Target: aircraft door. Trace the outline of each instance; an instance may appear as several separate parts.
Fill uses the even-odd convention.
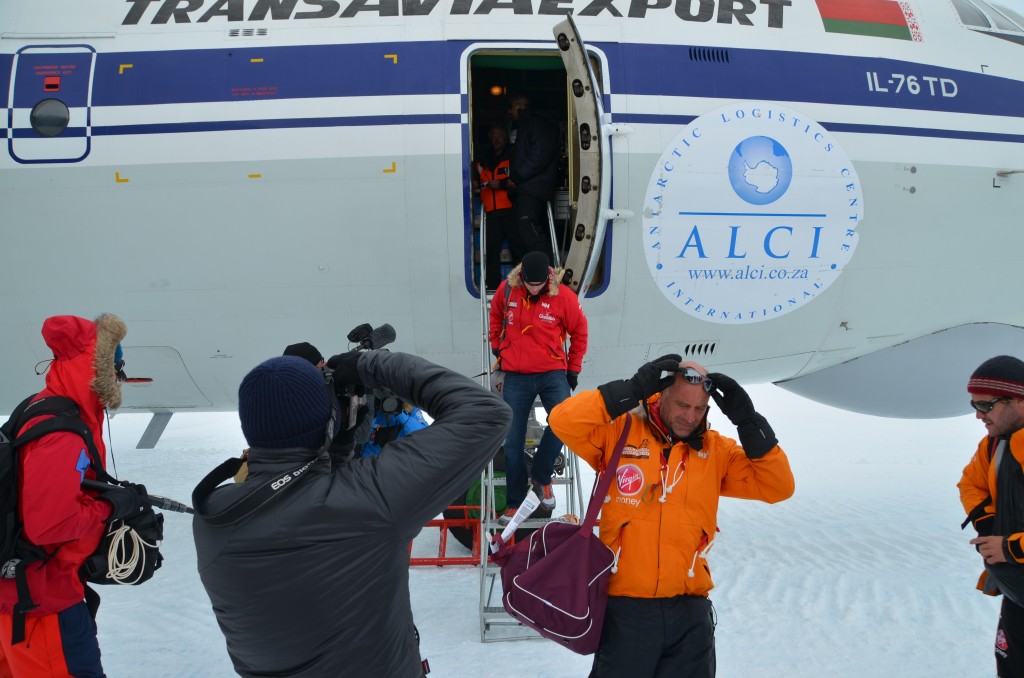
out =
[[[89,154],[91,139],[91,122],[90,118],[91,84],[95,53],[91,47],[84,45],[54,46],[27,46],[17,52],[13,61],[8,112],[10,127],[8,146],[11,157],[19,163],[78,162]]]
[[[611,166],[610,145],[602,131],[604,113],[600,89],[585,46],[571,17],[567,15],[566,20],[556,25],[553,31],[568,78],[572,110],[571,117],[575,124],[575,133],[570,136],[577,145],[573,152],[578,155],[577,171],[570,188],[574,206],[570,218],[569,250],[564,265],[566,276],[564,281],[578,294],[585,292],[594,276],[600,257],[600,247],[605,235],[610,197]]]

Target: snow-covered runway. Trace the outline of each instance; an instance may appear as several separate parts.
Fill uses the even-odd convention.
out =
[[[778,505],[723,499],[719,523],[722,530],[708,558],[716,586],[711,596],[718,614],[717,645],[719,678],[985,678],[995,675],[992,648],[999,602],[973,590],[982,563],[959,526],[964,517],[955,484],[985,430],[972,416],[932,421],[890,420],[851,414],[812,403],[770,385],[750,388],[755,405],[769,419],[791,460],[797,485],[795,497]],[[233,675],[222,638],[196,572],[190,517],[166,513],[163,569],[143,587],[103,587],[99,625],[105,670],[111,678],[212,677]],[[410,581],[413,609],[433,678],[492,676],[586,677],[591,661],[543,640],[481,643],[478,615],[479,572],[477,567],[412,568]],[[118,476],[145,483],[150,491],[190,503],[192,487],[214,466],[245,447],[236,414],[175,415],[155,450],[134,450],[148,417],[120,414],[110,422]],[[416,555],[436,554],[436,528],[417,539]],[[735,431],[713,407],[711,425],[730,436]],[[588,489],[593,475],[583,475]]]

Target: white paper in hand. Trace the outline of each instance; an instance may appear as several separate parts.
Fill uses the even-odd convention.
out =
[[[531,489],[511,520],[501,533],[501,543],[507,542],[515,532],[519,525],[528,518],[538,508],[540,501],[535,492]],[[490,546],[492,552],[497,552],[500,544],[493,540]]]

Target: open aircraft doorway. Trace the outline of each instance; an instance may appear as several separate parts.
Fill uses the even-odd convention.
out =
[[[581,147],[590,147],[590,139],[581,140],[581,127],[572,90],[572,82],[558,51],[553,44],[551,50],[480,49],[468,58],[468,154],[470,162],[469,179],[466,183],[467,193],[467,287],[478,295],[481,284],[481,204],[476,163],[490,147],[491,127],[499,126],[506,130],[511,143],[515,134],[509,112],[511,101],[520,96],[528,97],[532,111],[553,123],[558,134],[558,153],[554,161],[558,167],[558,186],[554,200],[550,204],[554,250],[560,266],[566,267],[577,232],[577,216],[580,198]],[[606,286],[607,254],[599,247],[592,250],[599,257],[588,285],[588,296],[599,294]],[[516,264],[506,242],[502,242],[500,274],[503,279]],[[591,66],[595,73],[600,73],[600,63],[591,55]],[[595,130],[595,121],[582,127],[586,130]],[[583,277],[580,269],[572,277],[577,282]]]

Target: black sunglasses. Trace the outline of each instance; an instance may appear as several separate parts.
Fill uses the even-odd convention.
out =
[[[970,404],[972,408],[981,413],[987,413],[991,411],[998,402],[1010,400],[1010,398],[1004,397],[998,397],[988,401],[977,401],[971,400]]]
[[[115,362],[115,371],[116,377],[119,382],[124,382],[127,378],[125,371],[124,373],[125,359],[120,360]]]
[[[693,384],[699,384],[703,382],[704,392],[711,393],[715,388],[714,382],[711,379],[706,377],[695,369],[691,367],[686,367],[678,369],[679,372],[688,383]]]

